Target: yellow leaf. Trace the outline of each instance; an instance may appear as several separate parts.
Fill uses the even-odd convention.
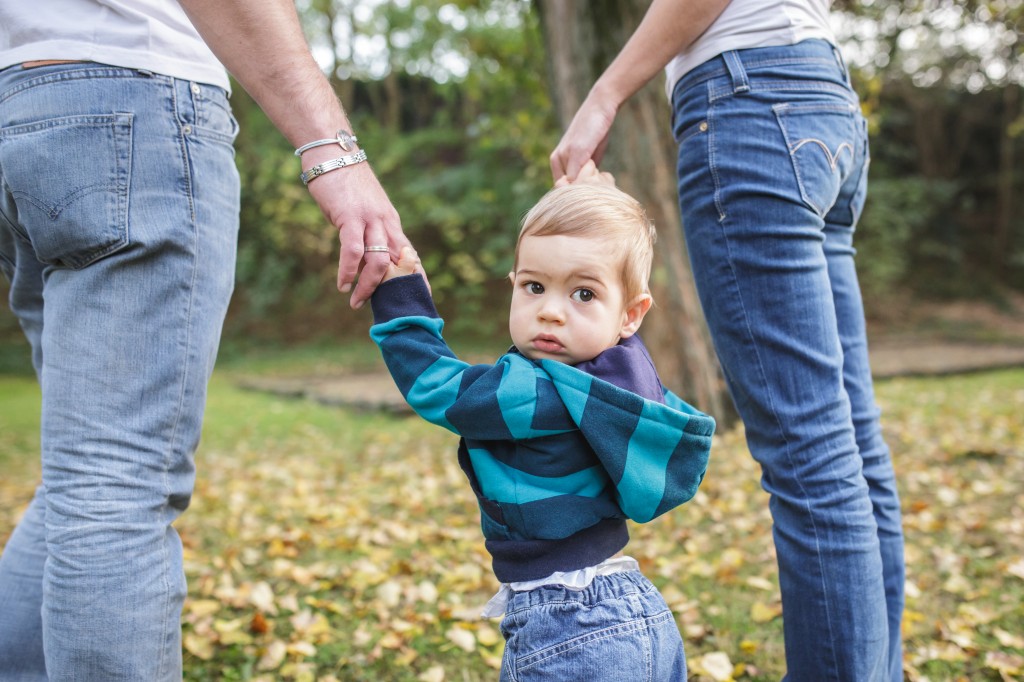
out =
[[[419,600],[428,604],[432,604],[436,602],[439,596],[437,588],[434,583],[428,580],[422,580],[417,587]]]
[[[396,608],[400,602],[402,590],[400,585],[396,581],[388,580],[377,587],[377,597],[387,608]]]
[[[388,649],[399,649],[403,644],[403,638],[395,632],[389,632],[384,634],[377,644],[381,647]]]
[[[435,665],[422,672],[417,678],[420,682],[442,682],[445,678],[445,672],[443,666]]]
[[[188,600],[186,601],[184,610],[186,614],[191,614],[197,617],[212,615],[219,611],[223,605],[219,600],[205,599],[198,600]]]
[[[483,654],[482,658],[485,664],[489,667],[496,670],[500,670],[502,666],[502,656],[499,654]]]
[[[287,647],[287,653],[297,656],[308,657],[316,656],[316,648],[312,643],[305,641],[297,641],[290,643]]]
[[[1006,652],[987,652],[985,658],[985,666],[987,667],[1009,675],[1018,675],[1024,672],[1024,658],[1019,655]]]
[[[446,638],[460,648],[467,652],[471,652],[475,650],[476,644],[476,639],[472,632],[462,628],[456,627],[452,627],[446,633]]]
[[[476,638],[480,644],[486,647],[492,647],[500,641],[499,635],[495,629],[486,624],[481,626],[477,629]]]
[[[250,619],[244,616],[239,618],[231,620],[214,620],[211,628],[219,634],[219,640],[223,645],[248,644],[252,643],[252,637],[248,631]]]
[[[746,584],[755,588],[770,591],[774,589],[775,585],[774,583],[763,577],[757,576],[752,576],[746,579]]]
[[[353,634],[352,640],[354,645],[361,648],[367,646],[372,640],[372,636],[361,624]]]
[[[287,651],[287,646],[282,640],[275,640],[266,647],[262,656],[256,665],[259,670],[270,670],[277,669],[284,661]]]
[[[274,595],[271,586],[265,582],[260,582],[253,585],[249,597],[249,603],[261,611],[273,615],[277,615],[277,608],[274,602]]]
[[[943,585],[943,589],[947,592],[954,594],[962,594],[972,589],[972,584],[959,573],[955,573],[950,575]]]
[[[183,634],[183,646],[190,654],[202,660],[209,660],[213,658],[214,654],[214,643],[208,638],[201,637],[192,632]]]
[[[1010,633],[1000,628],[994,628],[993,634],[1003,647],[1009,648],[1024,649],[1024,637]]]
[[[751,640],[742,640],[739,645],[742,652],[748,654],[752,654],[757,652],[759,648],[759,643]]]
[[[766,623],[781,615],[782,611],[781,605],[767,605],[761,602],[755,602],[751,608],[751,619],[757,623]]]
[[[730,682],[733,678],[733,666],[728,655],[724,652],[712,652],[699,657],[692,664],[693,672],[707,675],[712,678],[715,682]]]

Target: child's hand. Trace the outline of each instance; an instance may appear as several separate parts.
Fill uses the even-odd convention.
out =
[[[413,248],[407,246],[402,249],[398,263],[390,263],[387,271],[382,281],[386,281],[398,277],[413,274],[418,272],[422,274],[424,273],[419,257]]]
[[[576,178],[572,183],[581,183],[585,182],[615,186],[615,180],[611,173],[599,171],[596,166],[593,160],[588,160],[581,168]],[[566,175],[562,176],[556,181],[555,186],[560,187],[571,184]]]

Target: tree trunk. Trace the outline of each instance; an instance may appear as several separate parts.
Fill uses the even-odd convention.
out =
[[[659,231],[651,286],[656,305],[644,322],[643,335],[666,386],[725,424],[736,418],[708,335],[688,263],[678,208],[675,167],[675,145],[670,132],[670,111],[660,79],[655,79],[621,108],[612,131],[612,140],[600,167],[615,174],[618,185],[642,203]],[[647,10],[649,0],[535,0],[545,38],[552,86],[552,95],[563,129],[568,125],[593,83],[620,50]]]
[[[1002,133],[999,143],[999,165],[997,189],[997,209],[991,255],[991,265],[996,275],[1001,281],[1006,272],[1011,250],[1011,241],[1015,204],[1014,200],[1015,154],[1016,140],[1012,130],[1019,117],[1020,86],[1011,82],[1005,85],[1003,91],[1003,117]]]

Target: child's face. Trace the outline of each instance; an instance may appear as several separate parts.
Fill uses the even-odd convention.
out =
[[[524,236],[519,247],[517,271],[510,273],[513,287],[509,326],[513,342],[522,354],[533,360],[549,359],[572,365],[589,360],[635,332],[650,305],[650,297],[645,295],[631,305],[627,304],[615,251],[607,241],[569,235]]]

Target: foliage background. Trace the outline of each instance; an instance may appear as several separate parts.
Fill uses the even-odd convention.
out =
[[[375,168],[423,258],[440,306],[454,332],[498,337],[504,333],[505,281],[519,219],[550,184],[547,157],[559,134],[550,102],[543,44],[530,3],[523,0],[435,0],[413,3],[403,0],[310,0],[299,3],[315,55],[333,80]],[[916,298],[983,297],[997,302],[1009,290],[1024,290],[1024,188],[1019,25],[1023,11],[1019,0],[995,2],[893,1],[840,2],[835,24],[871,125],[873,159],[869,200],[858,232],[859,266],[869,314],[882,314],[895,293]],[[242,129],[236,146],[244,185],[237,289],[226,332],[227,340],[307,341],[319,335],[364,334],[366,315],[351,313],[333,288],[337,240],[296,178],[298,167],[290,148],[239,86],[232,101]]]
[[[473,502],[451,458],[451,439],[413,419],[341,411],[237,390],[232,373],[286,372],[282,351],[257,361],[228,352],[213,382],[195,500],[179,525],[187,553],[190,599],[185,615],[186,667],[189,680],[492,679],[500,645],[496,628],[471,616],[495,589],[479,539]],[[352,116],[354,127],[426,263],[435,294],[455,336],[493,339],[504,335],[505,280],[519,218],[549,185],[546,156],[558,138],[537,18],[527,0],[298,0],[311,43]],[[1022,152],[1020,1],[867,0],[840,2],[837,27],[871,126],[873,160],[869,201],[858,234],[859,264],[869,315],[886,316],[894,301],[959,298],[999,303],[1024,289],[1024,230]],[[1024,522],[1019,485],[1024,449],[1022,374],[1020,370],[967,377],[885,381],[878,385],[888,438],[900,467],[908,547],[907,674],[910,680],[1008,680],[1024,678]],[[692,670],[703,679],[778,679],[782,673],[780,605],[763,495],[739,429],[721,433],[714,466],[698,502],[666,522],[635,529],[635,547],[647,573],[666,591],[686,637]],[[292,149],[238,86],[232,102],[242,128],[236,147],[244,194],[236,292],[225,333],[226,347],[331,340],[328,362],[314,352],[295,373],[317,375],[324,367],[367,368],[378,359],[366,340],[368,313],[351,311],[334,289],[337,239],[301,186]],[[38,387],[29,375],[23,345],[9,351],[2,341],[19,336],[13,315],[0,316],[0,375],[0,395],[0,543],[7,538],[38,479]],[[360,339],[352,355],[339,355],[338,336]]]

